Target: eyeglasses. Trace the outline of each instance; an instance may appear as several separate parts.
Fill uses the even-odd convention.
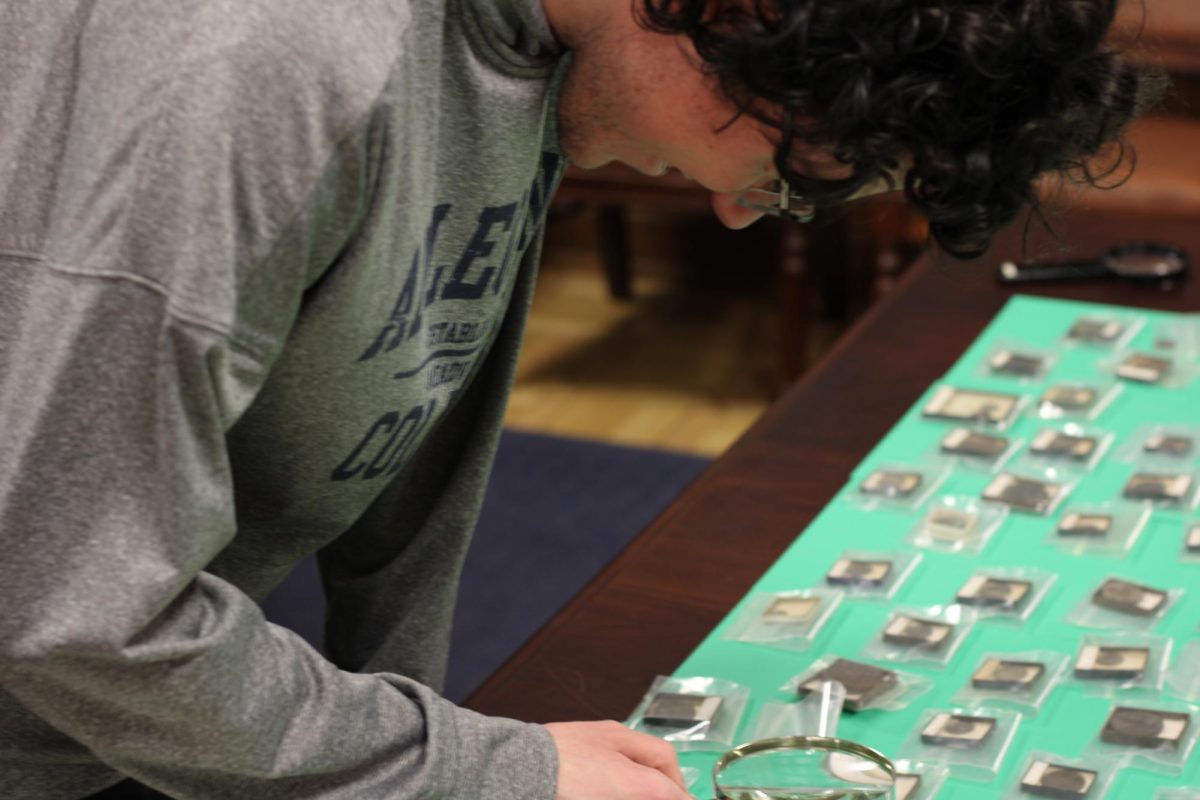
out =
[[[765,214],[784,218],[803,223],[810,222],[815,216],[815,206],[812,202],[800,195],[792,192],[786,179],[780,179],[766,186],[747,190],[738,197],[736,202],[743,207]]]

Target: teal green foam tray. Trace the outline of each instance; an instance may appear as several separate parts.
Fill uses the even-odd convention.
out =
[[[1043,517],[1012,513],[978,556],[922,550],[923,560],[888,605],[846,598],[809,650],[799,653],[721,638],[749,594],[677,669],[676,676],[710,676],[736,681],[752,689],[752,700],[740,728],[738,742],[746,736],[762,703],[795,700],[783,687],[816,660],[829,655],[861,659],[864,646],[878,635],[892,605],[946,605],[975,569],[998,567],[1031,567],[1054,572],[1059,577],[1027,623],[1017,627],[979,620],[949,665],[939,671],[909,661],[895,667],[934,679],[934,689],[903,711],[871,711],[844,716],[838,734],[894,756],[926,709],[949,707],[985,652],[1055,650],[1074,657],[1082,636],[1104,632],[1068,624],[1063,618],[1105,578],[1114,575],[1158,587],[1184,590],[1184,594],[1153,627],[1153,633],[1174,637],[1176,657],[1185,642],[1196,640],[1200,613],[1200,563],[1181,560],[1183,522],[1196,511],[1156,509],[1133,549],[1121,559],[1070,555],[1045,541],[1064,507],[1118,499],[1135,466],[1112,457],[1139,428],[1151,423],[1200,425],[1200,380],[1180,388],[1126,383],[1108,408],[1088,426],[1112,432],[1116,440],[1096,468],[1079,482],[1056,513]],[[1072,380],[1111,379],[1111,348],[1066,344],[1065,333],[1080,316],[1114,316],[1145,321],[1127,346],[1150,350],[1157,336],[1197,322],[1190,316],[1017,296],[1000,313],[947,374],[942,382],[956,387],[1017,393],[1035,398],[1048,384]],[[936,387],[932,385],[850,476],[846,486],[756,584],[750,594],[824,586],[824,575],[845,550],[914,550],[904,542],[922,513],[885,507],[869,511],[852,501],[862,476],[883,464],[910,464],[936,457],[939,440],[953,424],[924,418],[920,412]],[[952,777],[937,796],[957,800],[987,800],[1004,797],[1018,781],[1028,753],[1043,751],[1067,757],[1079,757],[1101,729],[1113,700],[1087,694],[1079,686],[1058,685],[1037,716],[1025,718],[995,783],[979,783]],[[990,374],[982,367],[995,348],[1011,344],[1055,352],[1058,359],[1045,377],[1029,383]],[[1173,777],[1135,767],[1121,771],[1106,796],[1151,800],[1157,787],[1200,785],[1200,745],[1181,776]],[[984,472],[955,469],[935,494],[979,496],[992,476]],[[1025,441],[1049,422],[1022,413],[1005,433]],[[685,752],[682,763],[708,772],[718,752]],[[704,776],[694,790],[701,799],[711,796]]]

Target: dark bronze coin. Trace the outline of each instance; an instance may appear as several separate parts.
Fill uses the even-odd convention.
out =
[[[827,667],[814,675],[799,687],[799,694],[805,695],[819,687],[823,681],[838,681],[846,687],[846,709],[853,712],[861,710],[870,705],[871,701],[898,683],[898,675],[893,671],[843,659],[837,659]]]
[[[933,638],[936,630],[934,626],[928,623],[918,620],[908,620],[905,624],[903,634],[908,637],[917,638],[927,640]]]
[[[1010,593],[1010,586],[1006,582],[1000,581],[996,581],[989,579],[984,584],[979,591],[980,595],[987,598],[1003,600],[1007,599]]]
[[[1144,446],[1144,451],[1156,453],[1161,453],[1173,456],[1182,456],[1190,454],[1193,448],[1193,441],[1190,437],[1174,435],[1162,435],[1147,441]]]
[[[1096,399],[1096,392],[1090,389],[1079,387],[1056,387],[1047,392],[1042,399],[1046,402],[1063,408],[1075,410],[1087,409]]]
[[[1136,605],[1141,601],[1143,593],[1140,589],[1128,583],[1112,581],[1105,584],[1101,591],[1105,597],[1123,605]]]
[[[1109,722],[1110,727],[1115,731],[1130,737],[1140,739],[1155,738],[1161,733],[1163,725],[1161,716],[1154,712],[1135,709],[1117,709],[1113,714]]]
[[[1040,511],[1050,502],[1050,494],[1045,487],[1031,482],[1023,482],[1010,487],[1004,494],[1006,502],[1020,507]]]
[[[1004,681],[1015,682],[1023,682],[1026,678],[1029,672],[1028,668],[1020,666],[1008,664],[1002,664],[993,673],[995,679]]]
[[[975,724],[971,721],[958,717],[952,717],[943,725],[943,733],[958,735],[964,735],[972,732],[975,728]]]
[[[1056,789],[1080,793],[1089,786],[1091,782],[1086,774],[1077,770],[1051,766],[1042,776],[1041,781],[1044,786]]]

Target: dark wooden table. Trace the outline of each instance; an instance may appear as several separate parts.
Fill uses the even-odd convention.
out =
[[[1014,292],[994,282],[994,265],[1021,252],[1021,230],[1013,229],[1000,236],[990,256],[968,264],[926,257],[833,350],[765,414],[743,438],[721,457],[611,564],[468,700],[467,706],[484,713],[540,722],[627,717],[656,674],[670,674],[839,490],[853,468],[927,388],[949,368]],[[1073,246],[1069,256],[1092,255],[1124,240],[1151,239],[1177,244],[1200,258],[1200,219],[1073,214],[1052,220],[1062,241]],[[1110,282],[1060,284],[1022,290],[1042,295],[1178,311],[1200,311],[1199,278],[1172,290]],[[1059,255],[1052,240],[1036,228],[1028,240],[1032,253],[1041,256]]]

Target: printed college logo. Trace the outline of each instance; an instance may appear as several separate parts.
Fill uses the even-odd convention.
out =
[[[435,206],[422,243],[412,257],[402,286],[385,323],[356,360],[364,364],[414,351],[403,346],[423,335],[424,354],[420,361],[395,370],[393,380],[411,383],[410,396],[426,398],[408,410],[387,410],[373,422],[348,455],[332,472],[332,481],[373,480],[398,473],[438,416],[452,403],[453,397],[466,383],[481,355],[485,353],[507,309],[507,295],[514,283],[514,271],[543,222],[548,203],[566,165],[558,154],[543,153],[537,177],[519,202],[485,207],[477,214],[473,231],[460,255],[450,263],[437,264],[437,248],[444,225],[456,212],[452,203]],[[445,320],[447,309],[461,315],[458,320]],[[479,302],[493,302],[490,312],[480,309]],[[437,321],[429,322],[434,306],[438,306]],[[504,302],[494,300],[503,290]]]

